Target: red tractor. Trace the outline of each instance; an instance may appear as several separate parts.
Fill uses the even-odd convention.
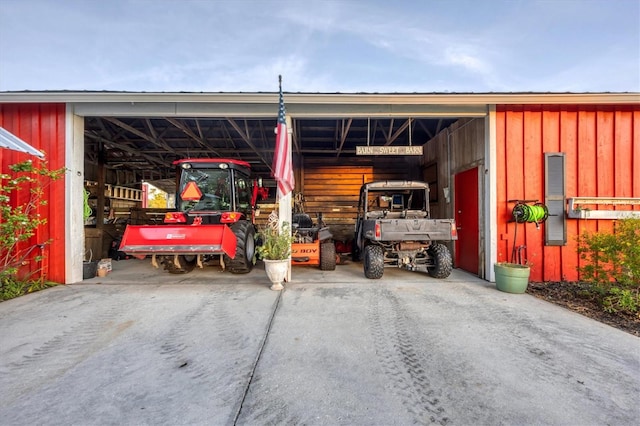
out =
[[[183,159],[174,162],[177,172],[176,210],[166,213],[163,225],[128,225],[125,230],[120,247],[121,252],[139,257],[152,255],[152,264],[157,267],[161,264],[171,273],[179,274],[192,271],[196,265],[202,268],[204,263],[218,259],[222,268],[238,274],[251,272],[254,264],[255,243],[254,238],[256,230],[254,222],[255,207],[258,196],[265,197],[265,190],[250,178],[250,165],[246,162],[229,159]]]

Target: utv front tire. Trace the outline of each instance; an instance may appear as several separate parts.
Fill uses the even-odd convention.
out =
[[[366,278],[373,279],[379,279],[383,276],[384,268],[384,255],[382,247],[375,245],[367,245],[364,250],[364,273]]]
[[[451,255],[448,249],[445,245],[436,243],[431,245],[431,246],[428,250],[429,255],[433,258],[434,266],[427,269],[430,276],[441,279],[449,276],[452,270],[452,260]]]
[[[243,274],[251,272],[254,265],[253,260],[255,252],[255,237],[254,239],[255,230],[253,224],[247,221],[240,221],[230,226],[237,239],[236,253],[234,259],[224,254],[224,260],[226,268],[232,273],[237,274]]]

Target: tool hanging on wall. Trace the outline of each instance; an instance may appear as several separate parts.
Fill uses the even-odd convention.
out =
[[[305,201],[304,196],[301,192],[295,192],[293,198],[293,214],[301,214],[305,213],[304,208]]]
[[[536,200],[509,200],[509,202],[515,202],[512,212],[513,221],[515,221],[514,236],[513,246],[511,256],[511,263],[516,263],[516,257],[519,264],[525,264],[527,259],[523,259],[522,252],[524,249],[526,257],[526,245],[523,245],[516,247],[518,223],[535,223],[536,229],[540,229],[540,224],[547,220],[549,216],[548,210],[546,206]]]
[[[83,216],[85,223],[88,219],[92,214],[92,208],[90,207],[89,202],[90,192],[85,189],[83,195],[84,204],[83,207]]]

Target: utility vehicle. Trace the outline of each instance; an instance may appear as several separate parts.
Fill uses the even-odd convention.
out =
[[[385,267],[397,267],[412,270],[426,270],[433,278],[445,278],[450,275],[452,268],[452,259],[448,247],[442,243],[458,239],[454,219],[434,219],[430,218],[429,199],[429,186],[426,182],[412,181],[379,181],[365,184],[361,187],[355,229],[355,236],[352,251],[354,260],[362,260],[366,277],[372,279],[382,278]]]

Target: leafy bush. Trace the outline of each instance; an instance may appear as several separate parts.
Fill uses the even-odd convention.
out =
[[[265,228],[260,230],[256,235],[256,239],[259,243],[256,249],[257,254],[261,259],[274,260],[285,260],[290,256],[291,250],[291,245],[294,240],[288,222],[284,222],[281,230],[280,230],[277,213],[275,211],[270,214],[268,222]]]
[[[582,280],[594,284],[602,295],[601,302],[604,310],[610,312],[624,311],[629,312],[638,312],[640,305],[640,219],[634,218],[628,218],[616,221],[614,232],[585,233],[578,237],[578,252],[584,263],[578,269]]]
[[[44,188],[52,182],[63,176],[64,168],[52,171],[47,168],[46,162],[40,162],[37,167],[29,160],[8,166],[11,174],[0,174],[0,300],[5,300],[50,286],[42,277],[35,278],[41,269],[41,265],[35,270],[30,270],[27,265],[40,262],[44,259],[43,248],[51,241],[45,241],[29,245],[31,238],[35,236],[38,228],[46,223],[46,218],[42,218],[38,212],[38,207],[46,205],[47,201],[44,197]]]

